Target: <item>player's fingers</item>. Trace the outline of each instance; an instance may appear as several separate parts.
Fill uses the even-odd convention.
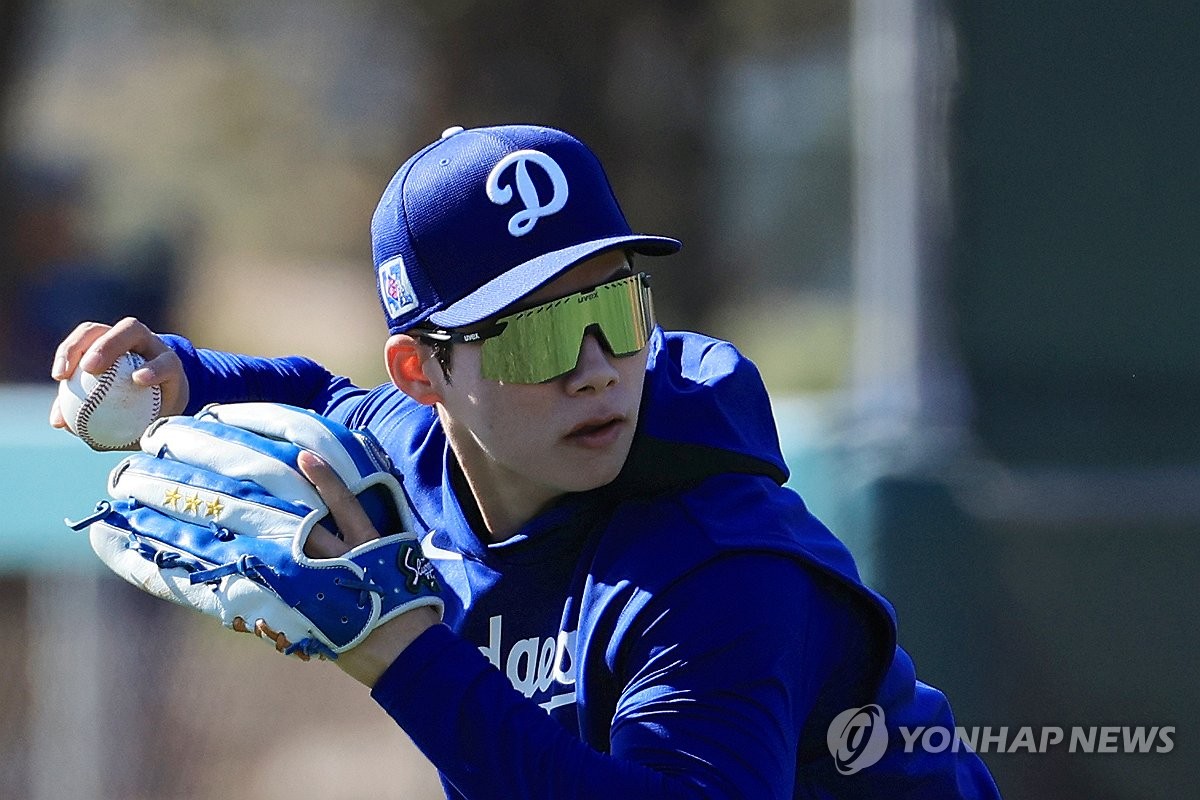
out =
[[[168,416],[182,414],[186,408],[189,396],[189,387],[182,362],[174,351],[164,346],[164,350],[156,356],[147,360],[142,366],[133,372],[131,377],[135,384],[143,386],[159,385],[162,393],[160,416]]]
[[[375,539],[380,535],[363,509],[358,499],[345,485],[332,468],[310,451],[302,451],[296,460],[300,470],[314,486],[325,502],[341,533],[347,546],[351,548]]]
[[[51,377],[55,380],[64,380],[71,376],[83,355],[94,342],[111,328],[111,326],[96,322],[85,322],[80,324],[66,337],[60,343],[56,349],[51,370]]]
[[[332,558],[341,556],[350,549],[349,545],[331,533],[322,526],[316,524],[305,542],[304,551],[310,558]]]
[[[79,359],[79,366],[89,373],[98,374],[102,372],[114,363],[120,355],[127,351],[137,353],[149,362],[169,350],[159,337],[144,324],[135,318],[126,317],[93,339]]]
[[[174,351],[167,348],[156,356],[147,359],[143,365],[133,372],[132,376],[135,383],[145,386],[156,385],[179,380],[184,376],[182,362]]]
[[[51,427],[56,428],[64,429],[68,427],[64,417],[63,416],[57,398],[52,403],[49,415],[49,423]]]

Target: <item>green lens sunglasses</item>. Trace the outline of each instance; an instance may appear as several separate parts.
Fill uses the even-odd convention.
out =
[[[577,364],[584,334],[594,329],[611,354],[618,357],[633,355],[644,348],[655,325],[648,273],[641,273],[621,278],[502,317],[477,330],[421,330],[419,336],[435,341],[458,343],[482,342],[482,376],[490,380],[524,384],[543,383],[570,372]]]

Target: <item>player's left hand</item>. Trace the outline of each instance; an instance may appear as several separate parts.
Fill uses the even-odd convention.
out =
[[[282,653],[335,658],[363,643],[375,628],[416,608],[436,616],[442,608],[435,573],[421,554],[401,490],[383,450],[366,431],[354,431],[310,412],[276,404],[249,403],[211,406],[196,417],[170,417],[153,424],[142,439],[143,453],[126,458],[110,474],[109,493],[116,500],[71,527],[89,527],[92,546],[110,568],[146,592],[219,618],[227,627],[268,637]]]
[[[320,493],[344,538],[338,538],[319,525],[314,528],[306,546],[306,553],[313,558],[337,557],[358,546],[379,538],[379,534],[357,498],[345,485],[332,468],[313,453],[306,451],[298,456],[299,469]],[[370,688],[404,648],[426,629],[439,622],[438,610],[428,607],[417,607],[376,627],[362,643],[341,655],[336,662],[340,669]]]
[[[314,487],[325,503],[341,534],[337,537],[320,524],[315,525],[305,544],[304,551],[310,558],[337,558],[357,547],[381,537],[356,497],[328,464],[312,452],[305,450],[297,455],[297,465],[300,472]]]

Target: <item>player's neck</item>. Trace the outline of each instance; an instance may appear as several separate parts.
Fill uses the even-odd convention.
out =
[[[561,492],[531,482],[504,469],[473,448],[456,446],[452,438],[451,447],[456,459],[451,471],[452,487],[468,521],[478,537],[486,543],[498,543],[511,537],[561,496]]]

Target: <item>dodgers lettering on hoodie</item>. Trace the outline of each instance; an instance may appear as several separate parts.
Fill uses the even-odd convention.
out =
[[[388,385],[363,390],[304,358],[264,359],[197,349],[180,337],[165,337],[183,360],[191,389],[190,414],[208,402],[266,400],[302,406],[374,432],[398,465],[427,554],[447,590],[445,619],[405,650],[372,690],[373,696],[439,769],[449,798],[605,798],[998,797],[984,764],[970,752],[904,753],[898,725],[955,725],[944,695],[916,680],[911,660],[896,644],[891,606],[861,583],[848,550],[782,484],[787,476],[764,387],[754,366],[727,343],[694,334],[658,332],[652,339],[639,431],[626,468],[610,488],[565,497],[502,544],[485,545],[471,529],[450,479],[456,467],[435,413]],[[825,740],[829,721],[842,711],[871,703],[882,706],[891,737],[879,761],[850,775],[839,774]]]

